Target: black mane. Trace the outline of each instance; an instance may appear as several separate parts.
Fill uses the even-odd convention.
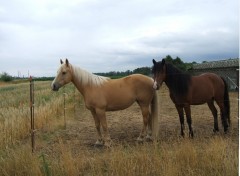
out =
[[[185,73],[177,68],[171,64],[166,63],[165,65],[166,67],[166,80],[165,82],[169,88],[172,93],[178,96],[183,96],[187,94],[189,90],[189,86],[191,82],[191,75],[187,73]]]

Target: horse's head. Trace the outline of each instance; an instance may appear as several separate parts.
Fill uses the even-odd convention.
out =
[[[165,81],[166,77],[166,66],[165,61],[163,58],[161,62],[159,61],[160,62],[156,62],[153,58],[153,65],[154,63],[152,70],[152,71],[154,82],[153,88],[157,90],[161,87],[162,83]]]
[[[51,87],[53,91],[58,91],[59,89],[60,88],[65,85],[72,81],[72,71],[71,66],[67,58],[64,64],[62,60],[60,60],[61,65],[57,72],[57,75],[53,81]]]

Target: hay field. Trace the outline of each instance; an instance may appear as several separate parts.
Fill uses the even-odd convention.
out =
[[[94,122],[89,111],[85,109],[81,96],[71,84],[64,88],[66,93],[66,129],[63,116],[63,88],[58,92],[52,92],[50,89],[50,82],[35,82],[35,107],[36,143],[35,152],[31,154],[30,127],[29,96],[29,84],[25,83],[14,85],[5,85],[0,87],[0,130],[1,134],[0,143],[0,175],[117,175],[185,175],[225,175],[238,175],[239,155],[238,96],[237,92],[230,92],[231,114],[232,125],[229,134],[224,134],[220,119],[219,120],[220,133],[214,134],[212,133],[213,125],[213,118],[210,111],[206,105],[192,106],[192,117],[195,139],[183,138],[179,137],[180,131],[180,126],[177,112],[169,97],[168,89],[164,86],[158,91],[159,103],[159,142],[139,144],[135,141],[139,134],[142,126],[142,117],[139,108],[136,103],[126,110],[111,112],[107,112],[108,125],[111,137],[113,141],[113,145],[110,149],[102,148],[94,148],[94,144],[97,138]],[[188,129],[186,123],[186,135]]]

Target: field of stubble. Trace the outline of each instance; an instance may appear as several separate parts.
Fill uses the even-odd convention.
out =
[[[198,106],[192,106],[192,117],[195,139],[183,138],[179,137],[180,131],[180,125],[176,109],[169,97],[168,89],[164,86],[158,91],[159,113],[159,142],[138,144],[136,141],[142,127],[142,118],[140,110],[137,104],[133,104],[129,109],[113,112],[107,112],[107,117],[109,130],[113,143],[110,149],[93,147],[97,137],[93,118],[88,110],[84,106],[81,95],[71,85],[65,86],[66,98],[66,129],[65,127],[63,113],[63,90],[56,93],[50,90],[50,82],[35,82],[35,104],[36,139],[35,152],[31,154],[31,144],[29,132],[30,123],[29,100],[29,84],[25,83],[17,85],[5,85],[0,88],[0,129],[2,136],[0,143],[0,175],[125,175],[203,175],[238,175],[239,155],[238,96],[237,92],[230,92],[231,114],[231,119],[232,123],[231,128],[228,134],[224,134],[219,117],[219,122],[220,132],[216,134],[212,133],[213,127],[213,118],[206,104]],[[187,122],[185,133],[188,134]]]

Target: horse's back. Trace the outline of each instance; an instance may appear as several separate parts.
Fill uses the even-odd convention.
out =
[[[215,99],[222,98],[224,91],[224,83],[221,77],[213,73],[205,73],[198,76],[193,76],[192,79],[191,84],[192,104],[201,104],[209,101],[213,99]]]
[[[153,85],[153,79],[144,75],[138,74],[134,74],[118,79],[109,81],[108,84],[107,89],[112,89],[112,88],[116,89],[112,91],[117,92],[121,92],[135,94],[143,94],[144,92],[151,93],[154,91],[152,87]]]
[[[153,84],[153,79],[147,76],[140,74],[134,74],[123,78],[123,80],[127,83],[125,84],[130,84],[130,85],[134,83],[137,88],[141,88],[141,86],[143,86],[147,88],[152,88]]]
[[[108,86],[113,87],[111,86],[118,87],[123,87],[123,86],[127,88],[135,88],[139,89],[144,88],[152,88],[153,84],[153,79],[147,76],[139,74],[134,74],[121,78],[117,79],[113,79],[109,81],[106,85],[108,84]]]

